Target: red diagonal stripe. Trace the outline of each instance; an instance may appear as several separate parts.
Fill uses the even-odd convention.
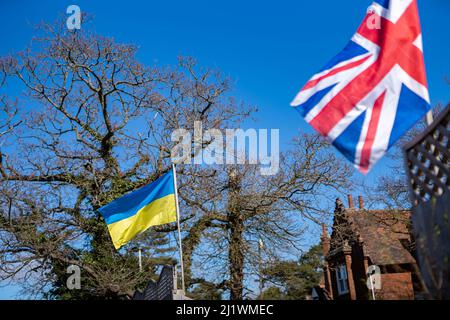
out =
[[[374,142],[378,127],[382,108],[386,92],[384,92],[375,102],[373,107],[370,121],[366,137],[365,142],[362,149],[361,156],[360,167],[362,171],[368,171],[370,164],[370,159]]]
[[[370,58],[370,56],[369,56],[362,59],[358,60],[346,65],[340,67],[333,70],[327,74],[316,79],[310,81],[303,87],[301,91],[303,91],[311,88],[317,85],[322,80],[337,74],[341,72],[358,66],[362,64]]]

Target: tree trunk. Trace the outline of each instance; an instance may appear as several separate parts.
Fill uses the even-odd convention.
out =
[[[229,188],[230,192],[229,197],[228,212],[228,216],[230,232],[229,257],[230,287],[230,300],[243,300],[243,282],[244,260],[244,245],[245,245],[243,236],[244,226],[244,220],[239,207],[240,179],[238,174],[234,170],[230,172],[229,179]]]
[[[243,300],[243,281],[244,259],[244,255],[243,248],[244,250],[243,229],[243,221],[239,214],[234,217],[233,216],[230,222],[230,235],[229,258],[230,282],[230,300]]]

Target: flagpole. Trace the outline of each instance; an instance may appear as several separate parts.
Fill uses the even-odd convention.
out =
[[[263,293],[264,287],[262,271],[263,272],[262,260],[262,256],[263,242],[261,238],[259,238],[258,245],[258,259],[259,285],[259,300],[263,300]]]
[[[427,113],[426,118],[427,125],[431,125],[432,124],[434,120],[433,116],[433,112],[431,110]]]
[[[175,165],[176,164],[172,163],[172,168],[174,180],[174,185],[176,208],[177,220],[177,224],[179,243],[180,264],[181,266],[181,275],[182,289],[184,295],[185,293],[185,285],[184,270],[184,266],[182,248],[181,228],[180,227],[180,217],[179,208],[178,195],[177,178]]]
[[[139,245],[138,254],[139,270],[141,273],[143,269],[142,264],[142,251],[140,246]]]
[[[375,284],[372,280],[372,275],[373,274],[369,273],[369,280],[371,284],[371,289],[372,297],[374,301],[376,300],[375,291]]]

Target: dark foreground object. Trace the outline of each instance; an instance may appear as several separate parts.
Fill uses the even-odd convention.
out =
[[[446,108],[424,132],[413,141],[405,147],[406,164],[409,177],[413,207],[413,215],[412,215],[414,234],[416,241],[416,251],[417,259],[423,279],[429,295],[433,299],[450,299],[450,169],[450,103]]]

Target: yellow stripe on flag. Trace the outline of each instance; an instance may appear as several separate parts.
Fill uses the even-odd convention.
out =
[[[177,218],[176,211],[175,198],[174,194],[169,194],[150,203],[142,208],[135,214],[127,218],[108,225],[108,228],[115,248],[118,249],[133,238],[133,237],[151,227],[168,223],[175,222]]]

